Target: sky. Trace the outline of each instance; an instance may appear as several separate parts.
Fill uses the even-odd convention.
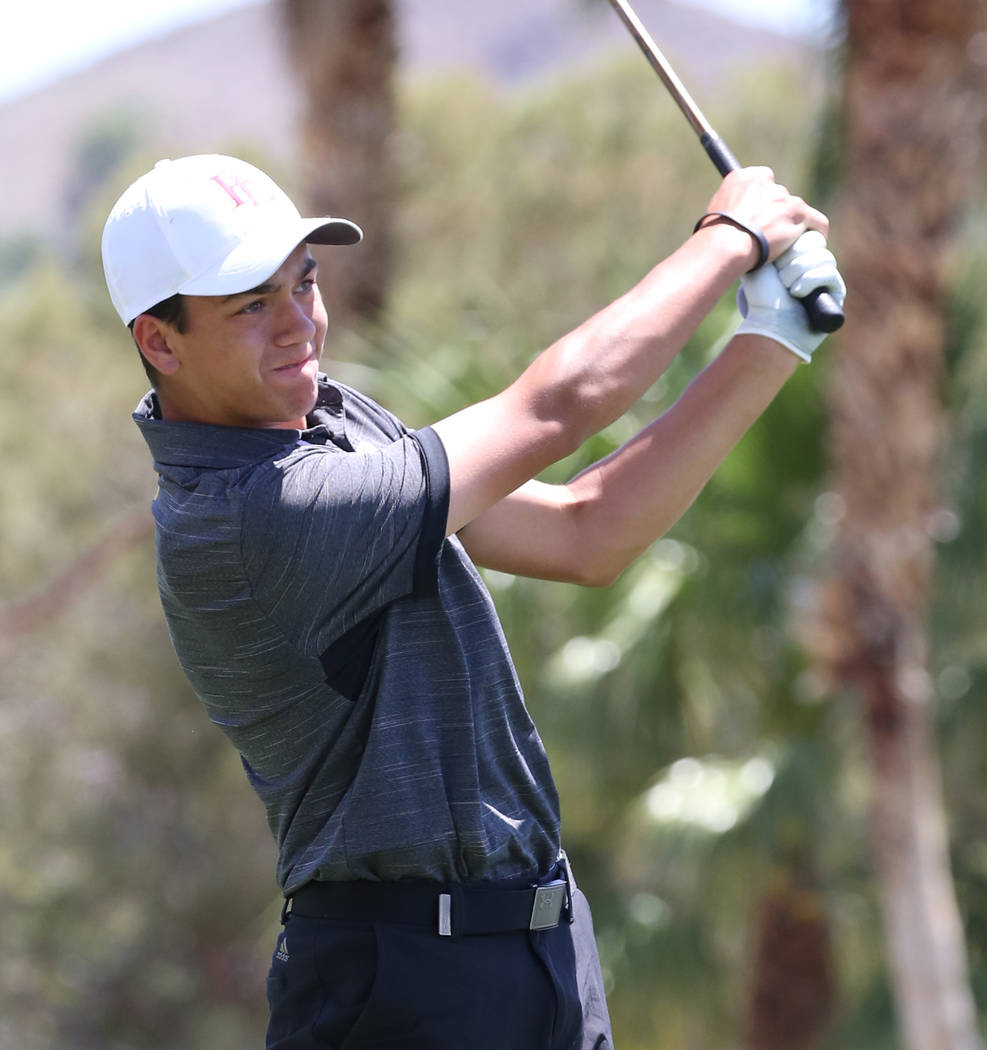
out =
[[[256,0],[61,0],[7,0],[0,40],[0,103],[41,86],[109,54],[186,23],[212,18],[223,12]],[[680,0],[724,13],[739,20],[793,34],[810,32],[834,0]]]

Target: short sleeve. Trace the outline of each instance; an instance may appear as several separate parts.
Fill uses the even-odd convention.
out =
[[[315,656],[349,630],[401,597],[435,589],[437,556],[445,537],[449,498],[449,471],[445,452],[436,432],[426,427],[374,450],[345,452],[333,446],[301,448],[265,469],[244,495],[242,545],[245,568],[255,599],[299,650]]]

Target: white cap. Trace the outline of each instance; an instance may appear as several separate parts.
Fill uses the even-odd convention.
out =
[[[209,154],[159,161],[152,170],[135,181],[120,197],[108,217],[102,236],[102,254],[105,277],[113,305],[125,324],[158,303],[177,293],[196,295],[228,295],[249,290],[267,280],[301,242],[344,245],[361,241],[361,227],[343,218],[303,218],[285,193],[264,172],[237,158]]]

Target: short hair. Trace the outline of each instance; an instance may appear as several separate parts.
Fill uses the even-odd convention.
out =
[[[177,293],[141,312],[150,315],[172,326],[180,333],[185,333],[188,321],[185,297],[182,293]],[[156,389],[161,375],[146,358],[135,339],[141,363],[152,386]],[[129,323],[128,327],[133,335],[135,319]]]

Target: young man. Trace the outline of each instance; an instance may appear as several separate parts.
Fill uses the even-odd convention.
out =
[[[355,244],[360,229],[343,218],[304,219],[269,177],[237,159],[211,155],[161,162],[123,193],[103,230],[103,260],[112,302],[135,338],[154,386],[134,413],[160,474],[156,511],[160,594],[178,656],[210,716],[239,750],[250,782],[264,803],[278,849],[278,882],[288,902],[269,977],[269,1048],[601,1050],[612,1041],[589,912],[561,850],[558,802],[544,750],[530,719],[495,612],[473,563],[517,574],[596,585],[609,583],[683,513],[725,455],[819,342],[794,298],[824,285],[842,302],[846,290],[823,240],[827,218],[775,183],[768,169],[744,169],[725,178],[692,236],[630,291],[543,352],[507,390],[413,433],[373,401],[319,374],[327,321],[308,244]],[[671,408],[618,451],[558,487],[531,479],[620,416],[656,381],[697,325],[739,277],[747,314],[732,340]]]

